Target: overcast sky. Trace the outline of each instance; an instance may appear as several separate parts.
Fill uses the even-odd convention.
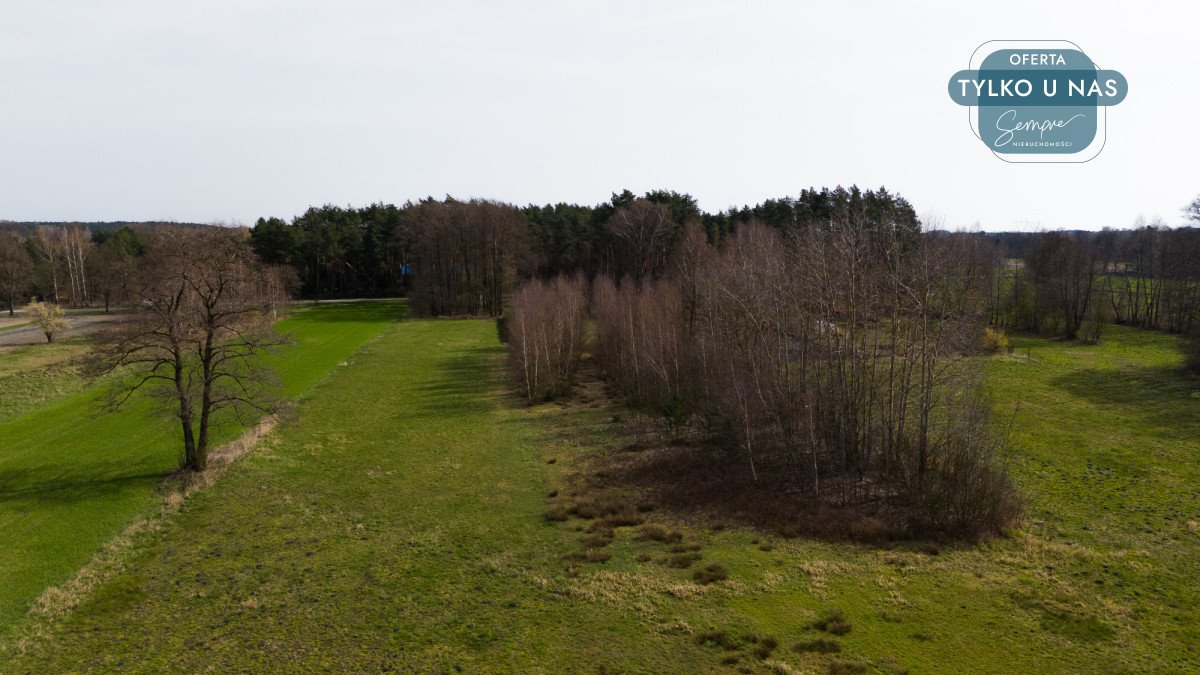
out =
[[[1194,3],[1010,2],[991,3],[799,2],[340,2],[5,1],[0,6],[0,220],[229,220],[249,224],[262,215],[293,217],[311,204],[393,202],[424,196],[490,197],[520,204],[564,201],[597,204],[619,189],[689,191],[707,211],[795,193],[807,186],[886,186],[909,198],[920,213],[939,213],[947,225],[995,230],[1127,226],[1140,216],[1180,223],[1180,208],[1200,191],[1196,30],[1200,13]],[[1121,70],[1130,82],[1127,100],[1108,111],[1108,146],[1088,164],[1010,165],[994,157],[969,131],[966,109],[951,102],[945,83],[986,39],[1071,39],[1102,67]]]

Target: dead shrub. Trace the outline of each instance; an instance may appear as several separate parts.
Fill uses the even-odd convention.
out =
[[[828,670],[829,675],[864,675],[870,671],[867,665],[859,662],[841,661],[840,660],[830,663]]]
[[[601,548],[607,546],[613,541],[614,535],[610,528],[605,530],[600,530],[581,538],[582,545],[586,548]]]
[[[600,563],[605,562],[611,558],[611,552],[593,548],[587,550],[585,554],[585,558],[587,562],[596,563]]]
[[[682,540],[682,534],[677,531],[669,531],[658,525],[644,525],[635,536],[635,539],[642,541],[654,541],[666,543],[678,542]]]
[[[582,518],[589,520],[602,517],[618,516],[624,518],[637,518],[628,503],[611,493],[589,494],[577,497],[569,508],[569,512]]]

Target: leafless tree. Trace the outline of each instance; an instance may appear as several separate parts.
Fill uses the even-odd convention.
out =
[[[15,234],[8,232],[0,232],[0,300],[4,301],[7,305],[9,316],[14,316],[14,306],[16,298],[29,288],[33,269],[33,263],[23,243]]]
[[[662,270],[665,265],[675,225],[668,206],[643,199],[639,199],[616,210],[605,225],[613,242],[608,269],[614,278],[626,276],[639,280],[652,276]]]
[[[498,315],[502,312],[504,296],[514,285],[520,270],[530,267],[527,230],[518,211],[510,205],[483,200],[464,202],[449,200],[444,202],[426,201],[415,207],[413,243],[410,257],[414,282],[412,297],[415,310],[425,315]]]
[[[49,226],[43,226],[36,229],[33,236],[34,242],[32,249],[36,253],[37,261],[44,266],[45,271],[51,282],[54,304],[60,304],[59,284],[58,280],[61,266],[64,256],[61,247],[61,240]]]
[[[586,282],[581,273],[573,277],[560,276],[548,281],[532,279],[513,294],[506,326],[510,363],[529,403],[550,399],[565,393],[571,385],[582,356],[587,305]]]
[[[127,290],[136,305],[135,313],[116,327],[99,333],[91,362],[94,373],[116,373],[108,406],[116,408],[144,390],[165,398],[181,426],[184,450],[183,466],[197,472],[206,469],[212,419],[223,409],[240,416],[275,413],[279,404],[272,372],[262,365],[261,354],[287,341],[273,329],[274,310],[287,301],[281,294],[282,285],[253,253],[244,230],[164,228],[158,231]]]

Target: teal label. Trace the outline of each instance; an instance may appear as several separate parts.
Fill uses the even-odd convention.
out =
[[[1106,139],[1106,108],[1123,102],[1128,90],[1127,80],[1119,71],[1098,68],[1089,57],[1070,43],[1054,42],[1065,47],[1024,43],[993,42],[976,51],[977,56],[990,47],[978,67],[957,72],[950,79],[947,86],[952,101],[971,109],[972,127],[979,139],[995,153],[1011,161],[1086,161],[1098,154]]]

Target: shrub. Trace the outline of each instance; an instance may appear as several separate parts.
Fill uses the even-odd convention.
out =
[[[816,638],[811,640],[800,642],[794,645],[793,649],[798,652],[829,653],[837,653],[841,651],[841,645],[835,640],[824,638]]]
[[[837,635],[843,635],[847,634],[851,631],[852,627],[844,615],[840,610],[833,609],[827,611],[820,616],[810,627]]]
[[[586,536],[580,540],[585,548],[601,548],[610,544],[614,537],[612,530],[601,530]]]
[[[577,497],[571,506],[569,512],[582,518],[589,520],[602,517],[617,516],[623,519],[637,518],[629,504],[615,495],[605,493],[597,495],[590,494]]]
[[[546,520],[552,522],[563,522],[569,519],[569,515],[566,509],[560,505],[556,505],[551,507],[546,511],[545,516]]]
[[[778,641],[774,637],[769,635],[747,634],[744,639],[755,646],[751,651],[757,657],[761,659],[767,659],[778,646]]]
[[[994,330],[989,327],[985,327],[983,337],[983,348],[988,351],[994,353],[1002,353],[1007,351],[1009,347],[1009,341],[1007,336],[1002,330]]]
[[[677,531],[669,531],[658,525],[644,525],[635,537],[635,539],[643,541],[653,541],[670,543],[675,542],[680,542],[682,539],[682,534]]]
[[[711,630],[696,635],[696,643],[703,646],[716,646],[729,651],[737,650],[740,646],[737,640],[728,635],[727,631],[721,630]]]
[[[588,549],[585,554],[585,558],[588,562],[597,563],[605,562],[610,559],[611,555],[609,552],[594,548],[592,549]]]
[[[704,584],[709,584],[727,579],[727,571],[719,563],[712,563],[693,573],[693,579],[699,583]]]
[[[1023,511],[1023,505],[1010,478],[997,461],[995,441],[984,432],[972,433],[971,424],[963,420],[960,427],[950,430],[945,444],[932,454],[925,475],[912,475],[910,492],[912,503],[910,526],[915,534],[934,534],[970,538],[983,535],[1002,534],[1019,519]]]
[[[868,667],[864,664],[856,662],[842,661],[834,661],[829,666],[828,671],[830,675],[861,675],[868,672]]]
[[[668,567],[680,569],[686,569],[701,558],[700,554],[693,552],[679,553],[673,555],[668,558],[667,563]]]

